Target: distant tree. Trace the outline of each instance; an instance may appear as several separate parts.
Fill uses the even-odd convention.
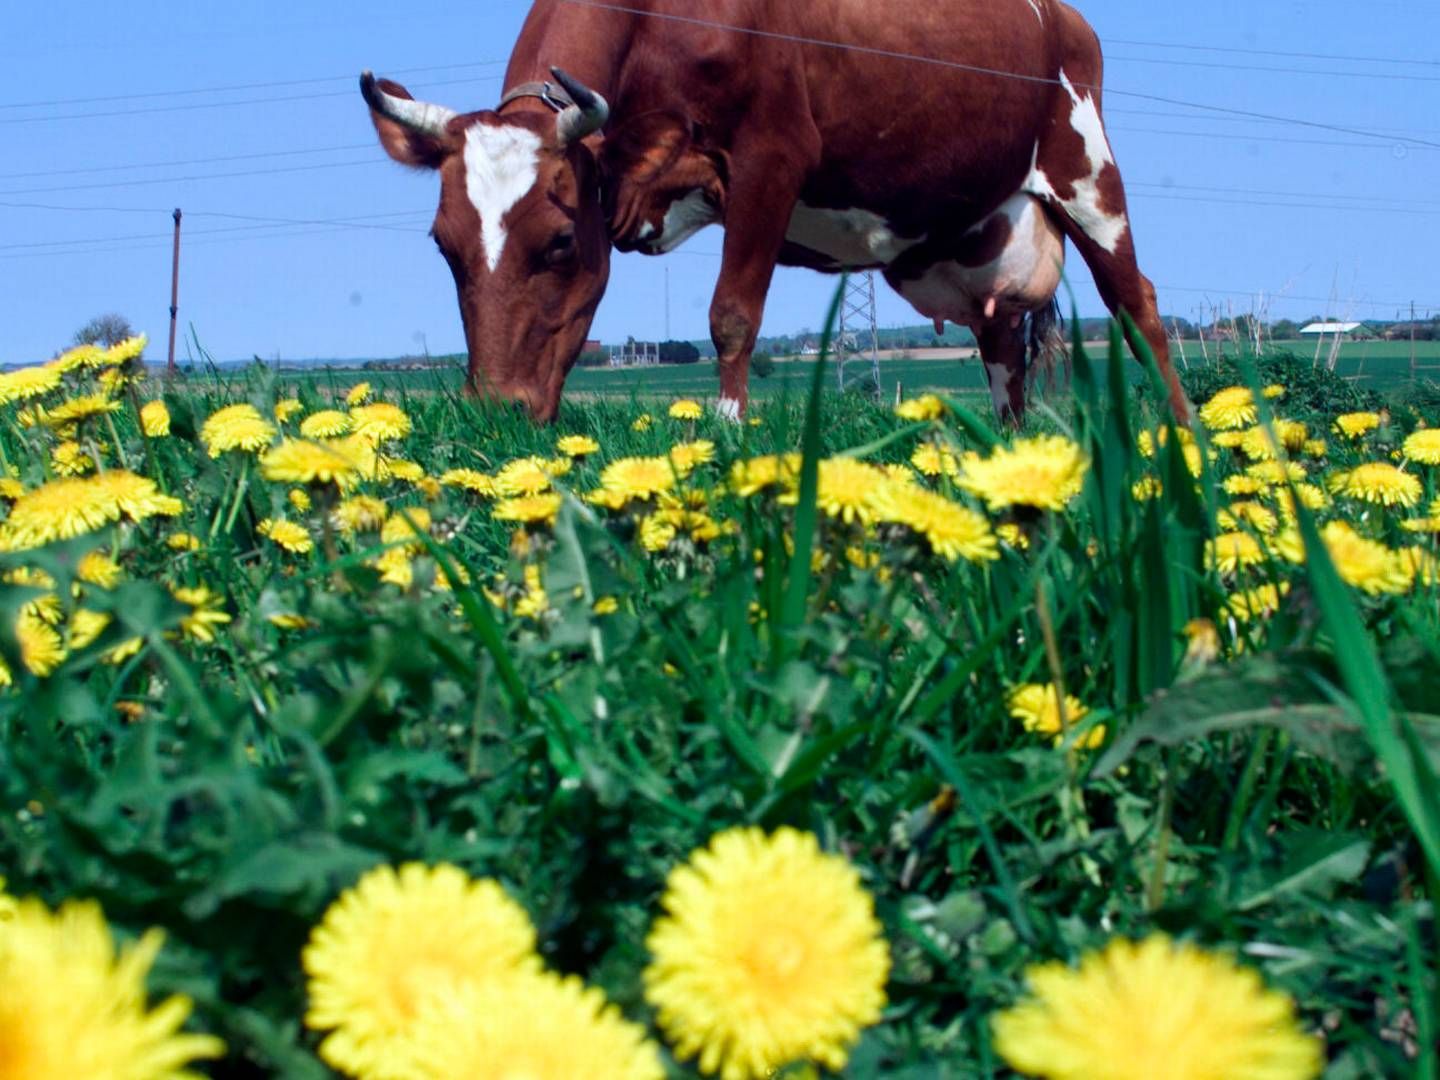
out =
[[[134,336],[134,331],[129,322],[124,316],[116,313],[109,313],[96,316],[75,332],[73,344],[77,346],[91,344],[109,347]]]
[[[750,371],[758,377],[767,378],[774,373],[776,366],[775,360],[769,351],[759,351],[752,354],[750,365]]]
[[[1298,336],[1299,325],[1290,319],[1282,319],[1273,324],[1271,331],[1272,337],[1279,339],[1292,339]]]
[[[659,356],[661,364],[689,364],[696,363],[701,359],[699,349],[690,342],[672,341],[666,341],[659,344]]]
[[[596,367],[605,366],[609,360],[607,353],[602,350],[593,350],[595,351],[582,352],[578,359],[578,364],[582,367]]]

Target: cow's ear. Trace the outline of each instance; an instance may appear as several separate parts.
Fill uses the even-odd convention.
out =
[[[395,161],[412,167],[436,169],[440,166],[451,149],[453,141],[444,125],[455,115],[448,110],[416,101],[404,86],[387,79],[378,79],[367,86],[362,82],[372,121],[382,146]]]
[[[632,117],[621,125],[607,130],[601,156],[601,165],[607,177],[626,180],[636,184],[646,184],[667,171],[691,145],[691,125],[687,118],[673,112],[659,111]]]

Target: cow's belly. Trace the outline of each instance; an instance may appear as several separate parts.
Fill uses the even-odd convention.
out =
[[[923,316],[974,326],[989,319],[1018,317],[1050,303],[1060,283],[1064,259],[1064,236],[1034,198],[1021,194],[1012,197],[991,216],[966,233],[953,258],[942,258],[921,269],[909,268],[903,276],[891,275],[890,282]]]
[[[822,209],[799,202],[794,211],[784,239],[790,245],[820,258],[803,260],[818,267],[838,270],[887,267],[903,254],[924,241],[925,236],[910,238],[899,235],[884,218],[871,211],[862,209]]]

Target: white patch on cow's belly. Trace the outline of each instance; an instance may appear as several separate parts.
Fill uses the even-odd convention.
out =
[[[1052,182],[1038,166],[1039,146],[1037,142],[1030,174],[1022,190],[1058,203],[1086,234],[1108,252],[1114,254],[1129,228],[1126,214],[1108,214],[1103,210],[1098,180],[1105,167],[1114,165],[1114,159],[1093,94],[1080,94],[1062,69],[1059,75],[1060,82],[1072,101],[1071,127],[1083,138],[1090,172],[1073,182],[1075,195],[1069,200],[1059,199]]]
[[[812,252],[826,256],[842,267],[888,266],[907,250],[923,242],[926,237],[908,238],[899,236],[883,218],[873,212],[861,209],[835,210],[816,208],[801,202],[796,205],[786,235],[787,241]]]
[[[952,260],[935,263],[921,277],[897,282],[898,291],[923,315],[968,325],[984,320],[988,301],[995,300],[995,318],[1032,312],[1050,301],[1059,285],[1064,263],[1064,237],[1034,197],[1019,193],[1005,202],[993,215],[972,228],[971,233],[982,233],[990,219],[1000,214],[1009,218],[1011,233],[1007,244],[992,262],[975,268]]]
[[[467,130],[464,157],[467,195],[480,217],[483,243],[488,266],[492,273],[498,267],[508,236],[504,218],[536,183],[542,140],[537,134],[523,128],[476,123]]]
[[[700,230],[719,221],[719,214],[702,189],[697,189],[672,203],[666,212],[661,233],[658,238],[653,238],[653,227],[647,222],[640,231],[640,239],[647,241],[647,246],[659,253],[669,253]]]

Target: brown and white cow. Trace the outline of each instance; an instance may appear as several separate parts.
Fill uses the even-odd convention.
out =
[[[439,171],[442,195],[432,234],[454,273],[468,344],[471,388],[525,402],[538,420],[551,420],[608,281],[610,248],[666,253],[708,224],[724,225],[723,259],[711,309],[712,334],[720,358],[721,410],[737,418],[746,407],[748,366],[775,266],[786,263],[827,271],[876,269],[927,318],[959,322],[975,329],[998,412],[1017,421],[1024,408],[1025,316],[1050,304],[1059,283],[1066,237],[1077,246],[1111,311],[1127,310],[1159,362],[1177,417],[1188,419],[1189,406],[1172,366],[1152,287],[1138,268],[1124,190],[1101,119],[1102,56],[1097,38],[1082,16],[1059,0],[805,0],[535,0],[511,59],[500,106],[466,114],[412,100],[402,86],[364,74],[360,84],[382,143],[396,161]]]

